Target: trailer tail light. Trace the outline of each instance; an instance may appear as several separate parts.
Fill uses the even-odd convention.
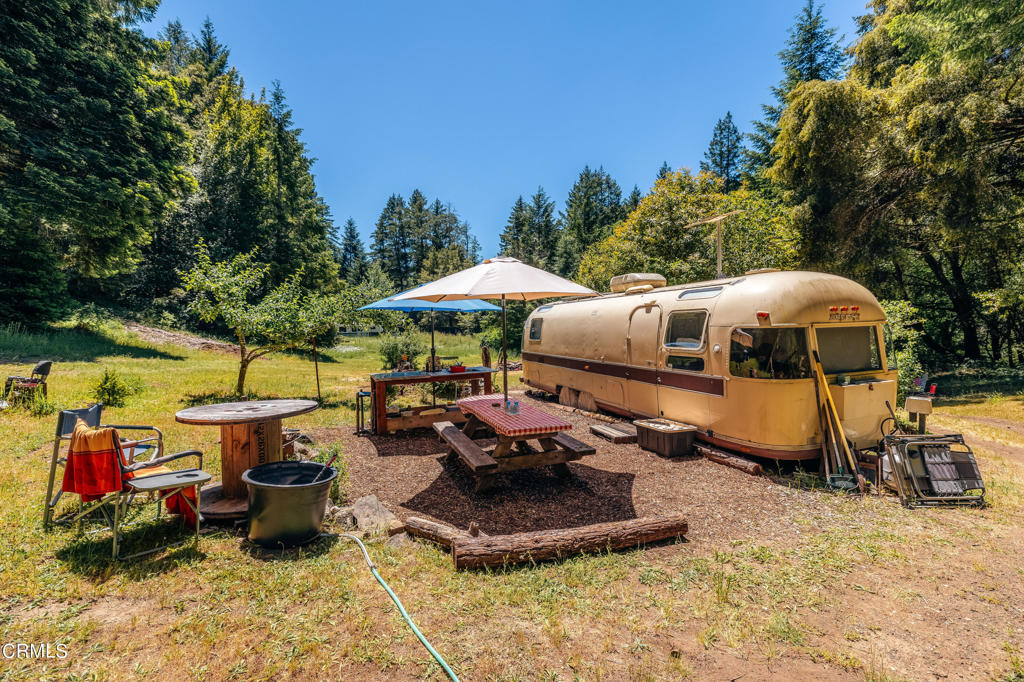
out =
[[[850,309],[851,311],[855,312],[859,311],[859,306],[851,306]]]
[[[835,313],[833,312],[838,312],[839,309],[838,306],[830,306],[829,311],[830,312]]]
[[[849,310],[849,307],[847,306],[841,306],[840,309],[841,312],[845,312]]]

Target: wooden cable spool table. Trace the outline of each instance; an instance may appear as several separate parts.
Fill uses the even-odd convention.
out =
[[[240,476],[245,470],[263,463],[282,461],[282,420],[317,410],[317,401],[286,399],[223,403],[186,408],[176,413],[176,422],[197,425],[218,425],[221,429],[221,483],[206,486],[202,491],[200,511],[204,517],[213,520],[227,520],[244,518],[248,511],[248,490]]]

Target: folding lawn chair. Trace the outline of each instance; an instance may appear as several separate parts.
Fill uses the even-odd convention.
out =
[[[2,396],[12,403],[18,400],[30,398],[36,391],[41,391],[45,398],[47,395],[47,379],[53,362],[48,360],[37,363],[32,370],[29,377],[17,376],[8,376],[5,381],[4,390]]]
[[[100,402],[85,408],[66,410],[59,413],[50,464],[43,518],[44,528],[48,529],[53,523],[54,511],[64,491],[60,490],[53,494],[59,466],[61,468],[60,475],[63,479],[63,468],[66,464],[66,456],[61,453],[61,442],[70,441],[77,421],[81,419],[89,427],[98,428],[101,424],[103,406]],[[161,430],[152,426],[117,425],[113,427],[122,431],[127,430],[150,431],[152,435],[133,440],[122,440],[121,447],[130,461],[135,461],[149,450],[156,449],[149,459],[163,457],[163,442]]]
[[[176,511],[194,523],[196,543],[201,519],[198,511],[201,485],[211,480],[211,476],[201,470],[203,454],[195,450],[163,456],[162,436],[157,428],[145,426],[107,426],[96,430],[102,410],[100,403],[89,408],[65,411],[60,416],[51,465],[44,522],[47,527],[53,524],[52,513],[63,492],[77,493],[80,499],[78,512],[60,522],[78,522],[88,515],[98,511],[113,534],[112,556],[116,559],[126,559],[185,544],[188,540],[170,544],[125,556],[119,555],[120,535],[129,507],[138,493],[153,494],[156,507],[156,519],[160,517],[161,503],[166,503],[169,511]],[[151,430],[157,435],[139,440],[122,440],[116,431],[123,428]],[[198,468],[174,471],[167,468],[163,464],[190,456],[198,457]],[[52,496],[57,464],[65,466],[60,493]],[[59,457],[61,440],[71,440],[67,456]],[[154,448],[156,453],[147,460],[140,459],[139,454]],[[73,425],[68,433],[68,422]]]

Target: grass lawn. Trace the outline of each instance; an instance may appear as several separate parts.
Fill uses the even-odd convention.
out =
[[[758,480],[757,494],[773,496],[772,519],[746,515],[741,530],[715,534],[716,518],[727,528],[737,528],[731,498],[703,509],[691,542],[496,571],[454,572],[447,554],[428,544],[370,545],[371,556],[429,640],[465,680],[674,679],[800,677],[883,680],[932,678],[1024,680],[1024,397],[1018,391],[957,396],[939,408],[928,423],[935,428],[962,431],[978,452],[991,503],[985,510],[902,510],[893,497],[857,499],[799,488],[790,479]],[[249,548],[239,533],[223,529],[204,535],[198,548],[120,564],[110,563],[108,536],[79,537],[69,528],[43,534],[39,523],[55,418],[11,409],[0,413],[0,528],[6,544],[0,555],[0,643],[66,643],[67,659],[0,661],[0,679],[151,677],[155,679],[441,679],[442,674],[368,572],[354,545],[335,537],[286,553],[262,553]],[[49,398],[59,407],[83,406],[105,368],[115,369],[141,388],[124,407],[105,410],[106,422],[154,424],[163,430],[169,451],[196,448],[206,452],[206,470],[219,476],[218,429],[175,424],[175,410],[229,395],[238,361],[226,353],[147,343],[116,325],[95,329],[66,329],[33,338],[0,329],[0,374],[22,373],[41,356],[54,359]],[[379,366],[375,338],[353,338],[322,354],[320,370],[324,409],[286,421],[284,425],[325,432],[354,424],[354,393]],[[262,397],[316,397],[312,362],[301,354],[278,354],[256,362],[248,373],[249,391]],[[480,362],[474,339],[442,336],[439,354]]]

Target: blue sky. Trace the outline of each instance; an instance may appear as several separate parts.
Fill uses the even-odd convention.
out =
[[[389,194],[408,195],[415,188],[451,204],[480,240],[484,257],[496,254],[500,234],[516,196],[528,196],[541,184],[559,207],[583,165],[604,166],[628,194],[635,183],[646,192],[662,162],[697,169],[716,121],[728,110],[745,133],[781,75],[777,55],[803,0],[716,2],[335,2],[239,0],[164,0],[148,32],[154,33],[171,19],[179,18],[190,33],[197,33],[208,15],[250,91],[281,81],[315,163],[316,184],[339,226],[351,215],[367,238]],[[824,15],[851,42],[855,36],[853,16],[865,13],[865,0],[826,0]]]

